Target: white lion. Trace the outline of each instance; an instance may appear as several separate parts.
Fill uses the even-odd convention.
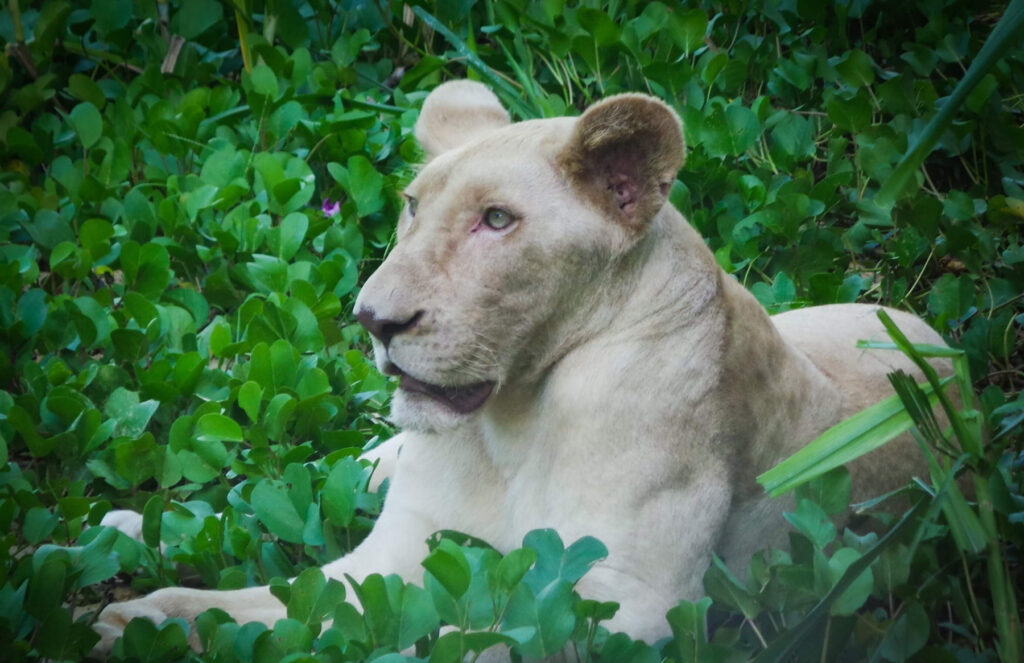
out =
[[[379,370],[400,379],[391,414],[404,431],[373,454],[393,466],[393,483],[378,523],[359,548],[322,569],[329,577],[361,579],[372,572],[397,573],[407,580],[420,582],[428,535],[442,528],[466,531],[509,551],[533,528],[554,528],[567,540],[590,534],[605,542],[610,555],[579,582],[581,594],[622,605],[609,627],[650,642],[669,633],[664,615],[680,598],[697,599],[713,550],[741,568],[758,549],[784,543],[784,500],[767,499],[754,478],[838,421],[892,393],[885,374],[898,368],[915,372],[897,353],[857,350],[857,339],[886,339],[872,305],[830,305],[769,317],[748,291],[720,269],[701,238],[665,199],[685,154],[679,119],[666,104],[644,95],[618,95],[594,105],[583,116],[511,123],[506,112],[484,85],[462,81],[443,84],[427,98],[415,132],[430,160],[407,189],[397,245],[357,298],[356,316],[372,332]],[[105,609],[97,625],[107,647],[133,616],[193,618],[206,608],[221,607],[239,621],[275,622],[286,610],[263,586],[235,591],[168,589]],[[904,484],[919,463],[914,445],[897,441],[851,465],[855,498],[878,494]],[[890,310],[896,322],[914,342],[942,343],[937,334],[916,317]]]

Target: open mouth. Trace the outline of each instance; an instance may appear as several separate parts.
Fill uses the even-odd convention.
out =
[[[469,414],[480,408],[491,394],[495,382],[485,382],[456,386],[443,386],[431,384],[412,377],[390,362],[385,372],[399,377],[399,388],[412,393],[423,394],[439,402],[460,414]]]

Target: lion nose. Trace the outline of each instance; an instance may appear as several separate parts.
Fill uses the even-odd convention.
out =
[[[415,326],[423,314],[422,310],[417,311],[403,320],[390,318],[378,317],[372,308],[364,307],[357,311],[355,316],[359,323],[382,342],[387,348],[393,337],[397,334],[408,330]]]

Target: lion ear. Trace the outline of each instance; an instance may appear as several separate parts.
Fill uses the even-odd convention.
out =
[[[447,151],[466,143],[482,134],[508,125],[510,121],[508,113],[494,94],[481,83],[467,80],[459,80],[445,83],[435,89],[425,99],[415,130],[416,138],[430,160]]]
[[[635,229],[643,228],[663,205],[676,174],[684,161],[684,142],[679,117],[668,105],[652,97],[636,94],[625,94],[608,98],[590,107],[578,120],[571,138],[558,159],[575,184],[583,189],[610,216]]]

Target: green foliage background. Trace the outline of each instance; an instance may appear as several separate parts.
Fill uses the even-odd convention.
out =
[[[652,648],[598,628],[614,607],[574,598],[571,586],[604,549],[589,539],[565,548],[554,533],[536,533],[505,558],[485,547],[435,543],[425,589],[374,576],[360,590],[365,616],[339,602],[345,590],[308,569],[345,553],[367,533],[387,491],[366,492],[370,468],[355,456],[394,433],[383,417],[391,388],[366,358],[367,338],[351,319],[353,295],[387,250],[400,203],[397,194],[418,159],[410,131],[425,93],[448,78],[471,76],[491,85],[517,118],[572,114],[610,93],[641,90],[668,100],[682,116],[689,155],[670,198],[707,239],[718,260],[774,312],[803,305],[856,301],[884,303],[921,314],[967,355],[997,452],[978,467],[996,487],[997,533],[1014,591],[1020,590],[1022,362],[1020,329],[1024,320],[1024,50],[1014,47],[975,87],[909,190],[889,210],[873,197],[965,71],[1005,7],[998,3],[764,0],[673,3],[483,0],[425,3],[314,0],[12,1],[0,13],[0,425],[0,636],[12,660],[79,659],[93,646],[87,615],[76,621],[71,608],[180,583],[229,589],[301,574],[293,587],[275,584],[290,617],[273,628],[238,626],[212,612],[198,626],[206,660],[407,660],[396,652],[413,645],[424,660],[450,660],[503,641],[529,657],[558,651],[567,640],[589,660],[740,660],[764,654],[878,541],[834,530],[821,515],[845,509],[843,472],[828,475],[802,494],[790,553],[772,552],[740,580],[713,564],[705,585],[714,602],[682,603],[667,616],[675,637]],[[894,539],[797,654],[811,659],[992,660],[999,645],[978,552],[956,546],[940,519],[929,521],[912,544]],[[134,622],[114,657],[144,660],[188,659],[183,625]],[[141,543],[95,525],[112,506],[145,513]],[[440,620],[461,628],[439,637]]]

